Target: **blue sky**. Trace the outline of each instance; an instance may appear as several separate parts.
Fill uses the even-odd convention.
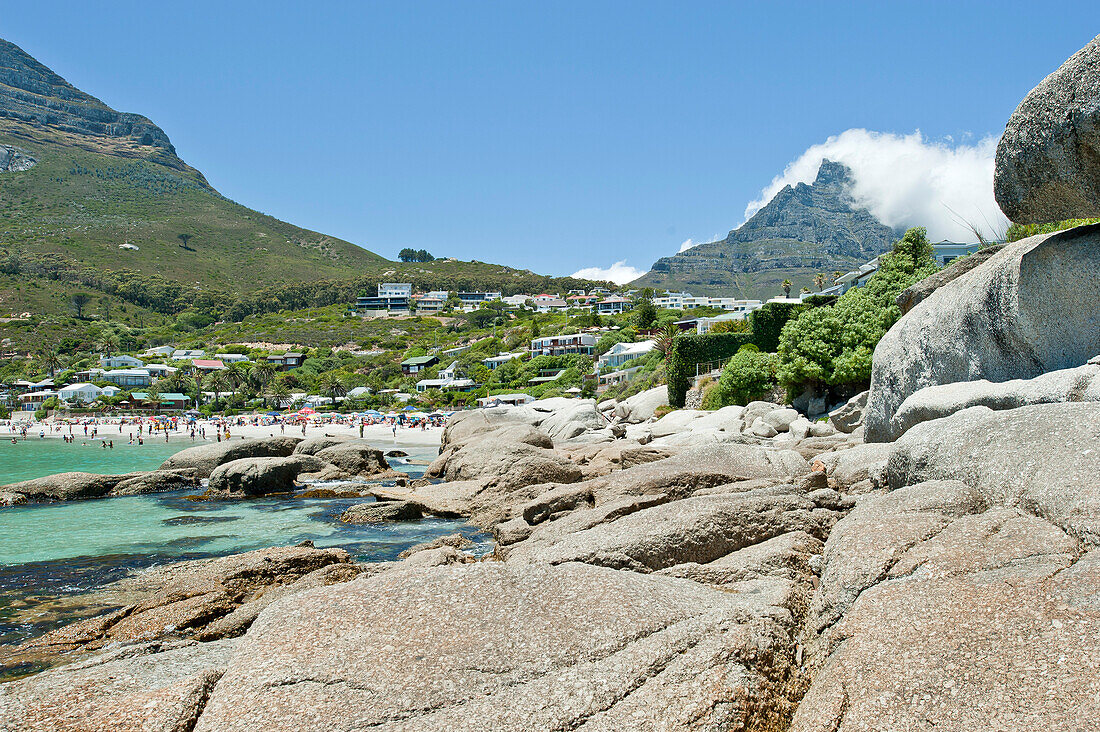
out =
[[[224,194],[246,205],[394,257],[401,247],[425,248],[437,255],[500,262],[557,275],[620,261],[644,271],[658,257],[726,232],[744,220],[746,206],[810,148],[854,128],[885,134],[897,151],[919,130],[918,150],[931,144],[940,157],[999,135],[1014,107],[1034,85],[1092,37],[1093,3],[961,2],[788,3],[520,2],[283,3],[277,2],[83,2],[6,3],[0,18],[0,36],[19,45],[77,86],[121,110],[145,114],[166,130],[180,153]],[[849,135],[839,148],[872,166],[884,156],[872,138]],[[909,203],[919,192],[882,203],[907,223],[931,208]],[[778,184],[805,177],[806,160]],[[867,190],[891,183],[869,172]]]

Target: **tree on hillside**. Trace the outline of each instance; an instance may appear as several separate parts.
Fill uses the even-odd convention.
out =
[[[345,396],[347,392],[346,386],[341,378],[335,373],[330,372],[322,375],[319,381],[319,390],[322,396],[326,396],[333,400],[334,405],[337,398]]]
[[[118,349],[120,340],[117,334],[109,331],[103,331],[95,341],[95,348],[100,351],[108,358],[111,356],[111,352]]]
[[[214,394],[214,401],[217,402],[221,394],[229,390],[230,386],[224,371],[219,370],[210,372],[203,380],[203,386]]]
[[[826,281],[826,277],[823,273],[819,273],[814,276],[814,284],[819,292],[823,290]]]
[[[785,293],[785,297],[789,298],[791,289],[793,285],[792,281],[789,279],[785,279],[782,283],[782,287]]]
[[[105,296],[98,299],[103,311],[103,317],[105,321],[110,321],[110,298]]]
[[[411,248],[404,248],[399,251],[398,256],[399,261],[404,262],[419,262],[424,263],[434,261],[436,258],[424,249],[415,250]]]
[[[657,319],[657,309],[648,299],[640,302],[634,310],[634,314],[636,325],[639,330],[647,330],[651,328]]]
[[[57,350],[49,350],[43,352],[41,356],[42,367],[47,371],[50,377],[54,376],[61,366],[61,360],[60,355]]]
[[[177,237],[181,243],[182,248],[190,250],[190,247],[188,246],[189,240],[194,236],[189,233],[181,233],[177,235]]]
[[[77,318],[84,318],[84,308],[91,302],[91,297],[88,293],[82,292],[76,292],[71,297],[71,304],[75,311]]]

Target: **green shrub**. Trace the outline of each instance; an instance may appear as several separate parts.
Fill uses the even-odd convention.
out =
[[[777,382],[776,374],[778,365],[778,357],[774,354],[760,352],[753,344],[747,344],[738,351],[725,366],[719,380],[719,390],[720,406],[726,406],[730,404],[744,404],[764,396],[774,388]]]

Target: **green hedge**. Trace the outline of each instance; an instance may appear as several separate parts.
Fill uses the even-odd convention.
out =
[[[751,331],[754,336],[753,342],[759,347],[762,352],[776,352],[778,348],[780,333],[783,327],[791,318],[795,317],[809,306],[784,303],[768,303],[761,308],[752,312],[750,316]]]
[[[742,345],[754,342],[753,333],[721,333],[702,335],[679,335],[673,339],[668,359],[667,370],[667,378],[669,402],[673,407],[682,408],[697,364],[723,360],[733,356]]]

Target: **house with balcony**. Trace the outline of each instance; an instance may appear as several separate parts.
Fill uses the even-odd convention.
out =
[[[117,369],[102,373],[100,379],[114,384],[126,390],[130,390],[134,388],[146,387],[150,386],[152,382],[152,378],[149,371],[145,369]]]
[[[656,340],[647,340],[630,344],[625,342],[616,344],[599,358],[597,362],[597,370],[607,368],[617,369],[626,363],[653,351],[656,346]]]
[[[412,295],[412,283],[383,283],[378,285],[377,296],[361,296],[356,299],[356,311],[361,314],[390,314],[395,313],[408,314]]]
[[[427,314],[440,312],[445,308],[449,295],[447,292],[439,291],[433,291],[416,297],[415,299],[417,312]]]
[[[19,395],[20,408],[24,411],[36,411],[42,408],[43,403],[52,397],[58,396],[58,392],[54,390],[37,390]]]
[[[630,300],[617,296],[610,296],[596,302],[595,307],[597,313],[603,315],[610,315],[621,314],[632,308],[632,304]]]
[[[531,340],[530,353],[532,357],[543,355],[559,355],[576,354],[593,355],[597,341],[596,335],[589,333],[576,333],[574,334],[541,337]]]
[[[502,299],[502,292],[456,292],[458,297],[464,310],[469,311],[475,310],[479,308],[481,304]]]

